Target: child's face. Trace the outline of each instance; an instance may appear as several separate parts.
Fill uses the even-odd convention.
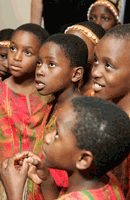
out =
[[[48,42],[44,44],[43,44],[39,52],[39,58],[36,69],[36,74],[35,78],[36,82],[36,88],[41,95],[54,94],[58,92],[64,91],[66,88],[70,87],[71,83],[71,79],[73,71],[73,67],[70,67],[70,61],[66,56],[63,51],[58,44],[56,44],[53,42]]]
[[[117,97],[121,97],[122,95],[126,95],[130,90],[130,55],[129,50],[130,42],[127,42],[122,39],[115,39],[114,37],[108,36],[104,36],[99,42],[96,48],[95,49],[95,60],[93,64],[92,71],[91,71],[94,83],[93,83],[92,87],[96,93],[96,96],[107,100],[111,100]]]
[[[1,77],[8,74],[8,66],[7,57],[8,51],[8,47],[0,47],[0,75]]]
[[[83,41],[87,44],[88,50],[88,63],[90,63],[90,65],[93,61],[94,55],[94,51],[95,45],[94,44],[89,38],[79,31],[75,30],[71,30],[67,31],[67,34],[70,34],[75,35],[79,37],[83,40],[85,40]]]
[[[102,26],[105,30],[106,31],[107,31],[116,25],[115,19],[113,15],[106,6],[100,5],[96,5],[98,6],[93,6],[91,11],[90,14],[90,21],[92,21]]]
[[[8,60],[10,73],[15,77],[19,77],[27,73],[30,73],[34,71],[36,66],[37,58],[40,46],[40,40],[32,33],[24,31],[18,31],[13,35],[10,46],[8,54]]]
[[[43,154],[45,163],[48,167],[55,168],[70,170],[74,170],[76,166],[75,165],[77,158],[78,154],[80,150],[77,146],[76,139],[74,135],[71,130],[73,130],[74,126],[75,118],[76,118],[76,114],[73,110],[72,103],[68,104],[64,107],[62,109],[57,116],[56,125],[56,131],[52,133],[46,135],[45,139],[45,143],[43,147]]]

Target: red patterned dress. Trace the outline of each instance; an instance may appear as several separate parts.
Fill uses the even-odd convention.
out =
[[[0,165],[1,167],[1,162],[17,153],[22,151],[27,150],[33,151],[34,146],[37,138],[42,127],[41,127],[44,116],[48,109],[48,104],[52,99],[52,95],[44,96],[39,95],[39,93],[35,91],[29,95],[30,104],[31,108],[31,117],[29,114],[26,97],[25,95],[16,93],[9,88],[5,83],[6,82],[2,82],[1,84],[0,82]],[[0,186],[0,199],[4,199],[3,194]]]

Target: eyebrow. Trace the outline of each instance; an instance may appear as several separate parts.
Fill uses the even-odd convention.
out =
[[[33,49],[34,50],[32,46],[24,46],[24,47]],[[11,45],[12,43],[16,45],[17,45],[15,42],[11,41]]]

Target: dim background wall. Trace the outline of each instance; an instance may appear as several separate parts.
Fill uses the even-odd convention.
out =
[[[26,23],[30,22],[30,16],[31,0],[0,0],[0,30],[1,30],[5,28],[16,28],[20,25],[24,23]]]

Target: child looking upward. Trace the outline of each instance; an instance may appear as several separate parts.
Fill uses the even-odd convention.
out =
[[[72,98],[77,97],[81,95],[78,89],[78,82],[82,79],[85,67],[86,67],[88,56],[88,51],[87,46],[84,41],[80,38],[74,35],[68,34],[56,34],[49,37],[43,44],[40,49],[39,54],[36,70],[36,74],[35,79],[36,83],[36,87],[40,95],[47,95],[52,94],[55,98],[48,106],[48,111],[45,116],[43,121],[43,125],[44,129],[41,130],[38,137],[34,148],[34,152],[42,158],[41,150],[43,145],[45,141],[45,135],[54,131],[55,131],[55,126],[57,115],[62,108],[66,103],[71,101]],[[60,187],[68,187],[68,177],[66,171],[56,170],[50,169],[51,173],[56,181],[57,185]],[[33,188],[36,188],[36,185],[29,187],[33,187],[29,192],[30,198],[41,198],[42,200],[42,195],[40,189],[36,190],[35,192]]]
[[[117,4],[118,6],[118,0],[116,4],[112,2],[109,0],[96,0],[98,1],[94,1],[96,2],[92,4],[88,10],[87,15],[87,19],[90,21],[92,21],[102,26],[105,30],[106,31],[107,31],[113,27],[120,24],[119,15],[119,10]]]
[[[2,170],[1,175],[2,181],[6,189],[7,195],[9,200],[16,199],[21,200],[23,189],[27,174],[36,182],[39,181],[43,194],[45,200],[53,200],[57,198],[63,200],[75,199],[79,200],[90,199],[104,200],[109,199],[113,200],[118,199],[124,200],[125,199],[121,190],[112,174],[106,173],[124,160],[129,155],[130,136],[129,138],[130,130],[130,121],[128,116],[124,111],[114,104],[99,98],[93,97],[85,97],[81,96],[73,99],[63,107],[57,116],[56,125],[56,131],[52,134],[47,134],[43,148],[44,162],[34,154],[28,151],[18,154],[13,158],[6,160],[2,165]],[[69,186],[67,191],[62,192],[58,198],[58,190],[56,190],[56,186],[54,181],[51,176],[47,167],[62,169],[64,169],[68,172],[69,180]],[[21,170],[18,171],[14,166],[15,162],[17,164],[22,157],[24,160]],[[33,171],[30,170],[32,166],[35,167]],[[29,169],[28,161],[31,164]]]
[[[37,60],[38,53],[42,43],[49,35],[47,31],[38,25],[33,24],[29,23],[30,24],[24,24],[19,27],[13,31],[11,38],[10,45],[8,53],[8,65],[11,76],[3,81],[0,85],[0,147],[0,163],[7,158],[14,155],[14,154],[23,150],[33,150],[34,144],[39,131],[44,114],[46,110],[46,98],[39,95],[35,87],[35,71]],[[2,196],[2,192],[0,192],[0,197]]]
[[[7,59],[8,49],[9,49],[11,36],[14,30],[15,29],[4,29],[0,31],[0,82],[1,82],[6,78],[10,76],[10,74],[8,68],[8,63]]]
[[[80,83],[79,87],[81,91],[82,95],[85,95],[90,93],[92,96],[91,92],[92,90],[90,89],[92,84],[91,69],[92,64],[94,60],[94,49],[95,47],[98,43],[100,39],[104,36],[105,32],[105,30],[99,25],[94,22],[89,21],[85,22],[87,21],[83,22],[81,22],[72,26],[68,27],[65,31],[66,34],[71,34],[76,35],[82,39],[83,39],[86,44],[87,44],[88,50],[88,62],[85,69],[82,83]]]

